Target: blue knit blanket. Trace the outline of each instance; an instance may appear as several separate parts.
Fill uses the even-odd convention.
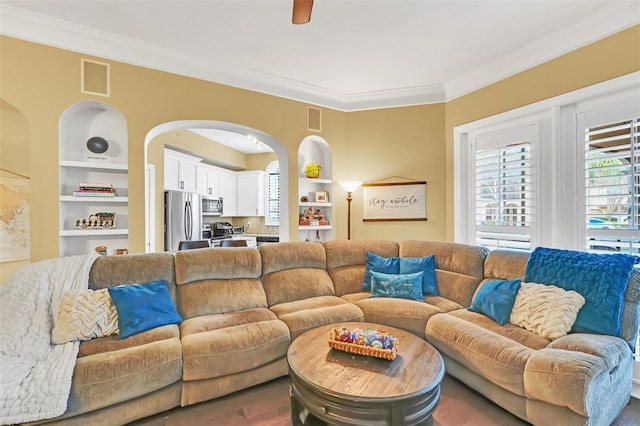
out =
[[[526,267],[524,281],[552,285],[568,290],[573,290],[585,297],[585,303],[579,312],[576,320],[571,331],[602,334],[617,336],[621,336],[621,325],[625,291],[635,264],[639,262],[639,257],[623,254],[599,254],[568,250],[553,249],[538,247],[531,254]]]

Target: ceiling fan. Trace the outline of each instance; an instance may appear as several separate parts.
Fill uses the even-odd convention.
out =
[[[311,13],[313,5],[313,0],[293,0],[292,24],[304,24],[309,22],[311,18]]]

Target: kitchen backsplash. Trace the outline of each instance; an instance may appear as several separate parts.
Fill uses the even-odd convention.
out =
[[[245,233],[250,234],[279,234],[279,226],[265,226],[265,220],[263,216],[258,216],[256,217],[213,217],[204,219],[204,223],[222,222],[228,222],[235,226],[245,226]],[[250,222],[250,226],[246,226],[249,224]]]

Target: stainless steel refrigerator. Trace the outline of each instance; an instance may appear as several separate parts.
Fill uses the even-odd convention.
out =
[[[176,191],[165,191],[164,196],[165,216],[164,251],[177,251],[180,241],[185,241],[198,240],[202,239],[202,225],[201,194]]]

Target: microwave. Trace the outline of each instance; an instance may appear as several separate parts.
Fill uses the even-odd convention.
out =
[[[202,216],[221,216],[223,213],[223,201],[222,197],[216,197],[202,196]]]

